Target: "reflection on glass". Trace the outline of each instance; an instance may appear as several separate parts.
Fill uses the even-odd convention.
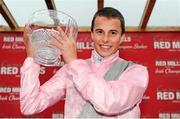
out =
[[[78,31],[78,29],[76,21],[70,16],[60,11],[50,10],[39,10],[41,11],[36,11],[29,20],[30,32],[30,37],[32,45],[35,49],[35,53],[34,58],[36,62],[42,65],[47,66],[59,66],[60,64],[60,57],[61,53],[58,48],[53,47],[50,43],[52,40],[56,40],[50,35],[53,34],[61,36],[57,30],[57,26],[60,26],[67,35],[70,31],[71,26],[72,27],[74,36],[76,36]]]

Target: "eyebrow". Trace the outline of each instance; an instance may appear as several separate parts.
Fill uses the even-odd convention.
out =
[[[99,28],[94,30],[97,30],[95,31],[100,30],[104,30]]]
[[[115,29],[112,29],[108,31],[117,31],[117,32],[119,31]],[[97,29],[94,30],[104,30],[99,28]]]
[[[122,32],[115,29],[111,29],[108,31],[113,32]],[[99,28],[93,30],[96,31],[100,31],[98,30],[103,31],[105,31],[103,29]]]
[[[108,32],[113,32],[120,33],[121,31],[114,29],[113,29]]]

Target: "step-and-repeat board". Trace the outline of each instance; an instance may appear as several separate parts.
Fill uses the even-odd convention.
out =
[[[141,117],[146,118],[145,117],[166,119],[171,118],[180,118],[180,32],[171,32],[155,33],[153,32],[143,33],[137,32],[139,33],[126,33],[126,36],[123,42],[119,47],[121,57],[127,60],[130,60],[148,67],[149,75],[149,84],[142,101],[141,106]],[[27,117],[21,114],[20,109],[19,97],[20,87],[20,69],[26,56],[25,47],[23,41],[23,33],[11,33],[5,32],[0,34],[0,118],[5,117],[12,118]],[[82,59],[85,59],[90,57],[93,47],[93,43],[90,36],[90,32],[80,32],[77,39],[78,57]],[[48,108],[41,113],[29,116],[28,117],[35,118],[41,118],[39,117],[48,118],[63,118],[64,114],[64,103],[65,99],[63,99],[51,107]],[[41,84],[47,81],[60,67],[47,67],[41,66],[40,76],[39,76]],[[61,64],[64,64],[63,60]]]

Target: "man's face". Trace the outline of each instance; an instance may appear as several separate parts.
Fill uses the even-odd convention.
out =
[[[113,54],[119,49],[119,45],[121,41],[120,42],[121,36],[121,31],[120,24],[121,24],[119,19],[109,18],[101,16],[97,16],[94,23],[94,29],[92,33],[91,31],[91,35],[93,42],[94,40],[94,44],[96,52],[103,57],[105,57],[109,56]]]

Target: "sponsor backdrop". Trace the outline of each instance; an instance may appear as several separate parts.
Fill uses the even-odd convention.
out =
[[[167,33],[169,32],[157,33],[151,32],[145,33],[141,33],[127,33],[123,43],[120,46],[120,56],[125,59],[134,61],[135,62],[147,66],[150,76],[149,85],[141,104],[141,117],[154,117],[163,119],[174,118],[180,118],[180,32],[175,32]],[[0,117],[18,117],[28,117],[21,114],[20,109],[19,97],[20,85],[20,68],[23,62],[26,57],[25,49],[23,41],[22,33],[0,33]],[[91,51],[93,47],[89,32],[80,32],[77,39],[78,57],[84,59],[90,57]],[[30,116],[27,116],[32,118],[45,117],[56,118],[58,117],[63,118],[64,106],[64,99],[63,99],[57,103],[53,106],[38,114]],[[41,84],[48,80],[60,67],[46,67],[42,66],[40,73],[40,80]],[[64,63],[62,60],[62,66]]]

